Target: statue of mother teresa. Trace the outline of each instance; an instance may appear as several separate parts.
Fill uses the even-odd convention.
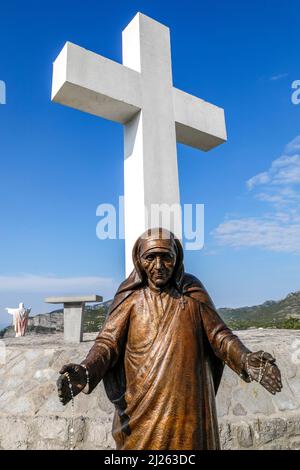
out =
[[[72,399],[65,373],[69,374],[74,396],[81,392],[90,394],[103,378],[107,395],[115,407],[113,434],[118,450],[179,450],[220,449],[215,399],[225,363],[245,381],[258,380],[272,395],[282,389],[280,372],[272,355],[263,351],[251,352],[226,325],[219,316],[210,297],[201,282],[194,276],[184,272],[182,244],[171,232],[160,228],[148,230],[138,238],[133,249],[134,269],[128,278],[118,288],[104,324],[86,358],[79,364],[68,364],[62,367],[57,384],[60,399],[64,405]]]

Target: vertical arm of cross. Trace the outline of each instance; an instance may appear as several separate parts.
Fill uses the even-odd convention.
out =
[[[123,32],[122,37],[123,49],[123,64],[140,73],[141,79],[141,112],[125,125],[124,133],[125,147],[124,182],[125,210],[125,233],[126,273],[129,273],[132,265],[131,252],[134,242],[143,231],[150,226],[159,225],[171,229],[181,239],[181,213],[177,211],[175,218],[170,214],[170,220],[162,220],[157,224],[153,215],[156,207],[163,204],[169,208],[177,206],[180,210],[180,202],[175,128],[174,121],[172,87],[172,76],[170,42],[170,33],[167,27],[141,14],[137,14]]]

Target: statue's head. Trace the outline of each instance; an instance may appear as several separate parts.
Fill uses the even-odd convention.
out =
[[[161,290],[167,286],[177,273],[179,267],[178,262],[182,265],[182,248],[179,240],[175,238],[174,234],[165,229],[159,228],[149,229],[140,236],[135,245],[133,252],[133,261],[140,271],[144,279],[147,278],[147,281],[150,286]]]

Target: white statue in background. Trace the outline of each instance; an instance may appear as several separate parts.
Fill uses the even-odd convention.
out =
[[[29,315],[31,311],[31,307],[29,308],[25,308],[24,303],[21,302],[19,305],[19,308],[11,309],[13,308],[6,308],[7,312],[12,315],[13,315],[13,323],[16,334],[16,337],[24,336],[26,332],[28,321]]]

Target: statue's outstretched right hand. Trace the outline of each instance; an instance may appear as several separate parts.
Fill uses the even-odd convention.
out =
[[[84,367],[78,364],[69,363],[63,366],[59,372],[61,374],[57,381],[57,385],[58,395],[60,400],[63,405],[65,405],[70,401],[72,397],[70,389],[70,382],[71,384],[74,397],[80,393],[84,388],[87,384],[86,371]],[[68,374],[70,381],[68,381],[67,374]]]

